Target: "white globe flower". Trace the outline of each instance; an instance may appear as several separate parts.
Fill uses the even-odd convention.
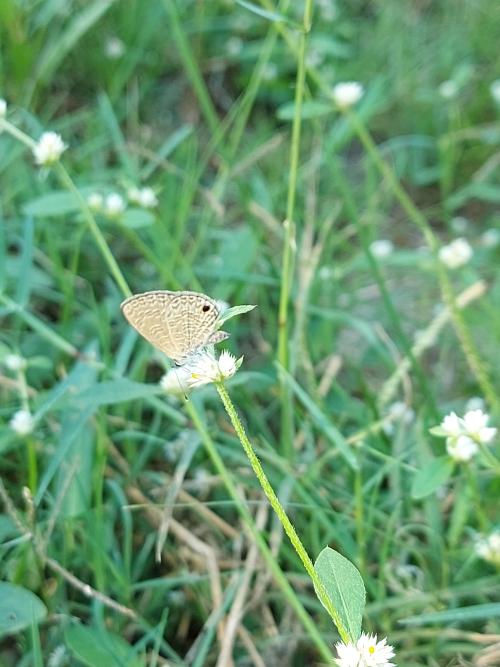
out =
[[[21,436],[25,436],[29,434],[33,431],[34,425],[34,418],[28,410],[21,409],[14,414],[9,423],[12,430],[17,434]]]
[[[475,548],[477,555],[484,560],[495,565],[500,565],[500,531],[495,531],[488,536],[484,536],[478,539]]]
[[[89,195],[87,199],[87,203],[90,208],[95,211],[100,211],[103,209],[104,201],[103,195],[97,192],[94,192]]]
[[[25,369],[27,364],[26,359],[19,355],[15,354],[8,354],[4,359],[4,363],[7,369],[13,372],[17,372]]]
[[[107,38],[105,43],[104,50],[105,54],[109,59],[114,60],[121,58],[124,54],[126,49],[125,45],[121,39],[116,36],[111,36]]]
[[[438,89],[439,95],[443,98],[448,100],[452,99],[456,97],[459,91],[458,85],[452,80],[446,80],[439,85]]]
[[[362,633],[360,637],[355,644],[350,643],[346,644],[340,642],[335,645],[337,651],[338,657],[335,661],[339,667],[395,667],[395,663],[390,662],[390,659],[395,656],[393,647],[387,644],[387,638],[377,641],[377,635],[373,635]]]
[[[53,132],[44,132],[33,148],[33,153],[36,163],[41,166],[50,166],[58,162],[62,153],[66,150],[67,146],[63,141],[61,136],[57,133]]]
[[[451,242],[451,243],[440,248],[439,253],[439,258],[442,263],[450,269],[455,269],[467,264],[473,255],[473,251],[470,245],[466,239],[460,237]]]
[[[443,431],[443,435],[450,437],[456,437],[460,436],[463,432],[463,427],[462,423],[460,419],[455,412],[452,412],[444,418],[440,426]]]
[[[116,193],[111,193],[106,197],[104,205],[104,210],[107,215],[111,217],[117,217],[123,213],[125,209],[125,202],[123,198],[120,194]]]
[[[387,257],[391,255],[394,250],[394,245],[391,240],[385,239],[380,239],[373,241],[370,245],[370,249],[373,255],[377,258],[382,259]]]
[[[495,228],[490,228],[483,233],[481,237],[481,243],[484,247],[491,248],[496,247],[500,242],[500,230]]]
[[[488,444],[496,435],[497,429],[493,427],[488,427],[489,416],[479,409],[475,410],[472,410],[466,413],[463,418],[464,429],[470,437],[482,444]]]
[[[153,189],[149,187],[145,187],[140,191],[139,204],[145,208],[155,208],[158,204],[158,199]]]
[[[0,99],[0,118],[5,118],[7,113],[7,103],[5,99],[1,98]]]
[[[497,79],[490,84],[490,92],[493,99],[495,103],[500,105],[500,79]]]
[[[362,97],[364,93],[364,87],[358,82],[343,82],[337,84],[333,87],[332,94],[333,99],[337,107],[341,110],[347,110],[358,102]]]
[[[463,462],[471,460],[479,451],[479,447],[473,439],[466,435],[459,435],[461,436],[447,438],[446,443],[446,448],[447,452],[452,459],[459,462]]]

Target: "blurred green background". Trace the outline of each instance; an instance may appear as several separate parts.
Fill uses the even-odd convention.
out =
[[[315,1],[306,45],[304,97],[300,115],[294,101],[305,2],[168,0],[2,0],[0,7],[0,96],[8,102],[7,122],[36,141],[47,129],[59,132],[68,146],[61,159],[66,172],[36,167],[29,149],[6,129],[0,134],[0,469],[0,666],[87,665],[298,666],[328,664],[323,651],[339,638],[260,491],[213,387],[194,392],[189,400],[165,394],[158,383],[169,362],[131,330],[118,308],[124,296],[92,231],[90,216],[133,293],[154,289],[197,290],[233,305],[258,304],[256,310],[228,322],[231,338],[223,345],[245,361],[228,388],[268,474],[313,559],[327,543],[353,561],[363,574],[368,598],[364,626],[396,645],[396,665],[412,666],[500,665],[499,569],[477,556],[475,540],[494,531],[498,518],[498,462],[448,465],[444,443],[428,433],[452,409],[463,415],[473,398],[498,424],[500,183],[500,4],[493,0]],[[293,605],[258,556],[222,479],[206,451],[206,438],[211,438],[296,596]],[[285,274],[281,263],[290,190],[295,193],[292,281],[287,310],[288,379],[278,379],[278,307]],[[424,230],[444,244],[464,237],[473,251],[469,262],[442,275]],[[338,112],[329,95],[335,83],[356,80],[365,88],[354,118]],[[165,503],[171,518],[160,564],[154,559],[158,522]],[[444,301],[464,292],[468,304],[455,319],[447,316]],[[294,604],[304,606],[324,643],[323,649],[297,616]],[[28,409],[35,421],[24,435],[11,425],[18,410]],[[146,206],[130,199],[132,189],[151,187],[158,201]],[[106,198],[115,193],[123,199],[123,212],[106,210]],[[105,204],[90,211],[83,202],[97,192]],[[299,149],[297,184],[293,186],[293,145]],[[301,141],[294,145],[291,127],[301,119]],[[360,470],[350,467],[344,448],[354,451]],[[416,207],[413,215],[404,204],[404,191]],[[228,617],[236,622],[234,637],[227,629]]]

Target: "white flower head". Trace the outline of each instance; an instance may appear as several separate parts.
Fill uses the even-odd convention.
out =
[[[177,366],[171,368],[160,380],[160,387],[167,393],[181,395],[186,393],[188,389],[188,385],[187,380],[190,374],[189,369],[185,366]]]
[[[67,146],[63,141],[61,136],[55,132],[50,131],[43,133],[33,149],[33,155],[37,164],[43,166],[50,166],[58,162],[62,153],[66,150]]]
[[[7,103],[5,99],[1,98],[0,99],[0,118],[5,118],[7,113]]]
[[[495,103],[500,105],[500,79],[497,79],[491,83],[490,86],[490,93]]]
[[[336,643],[336,648],[338,655],[336,662],[339,667],[395,667],[395,663],[389,661],[395,654],[392,646],[387,644],[387,638],[377,641],[377,635],[373,635],[362,633],[360,637],[355,644]]]
[[[481,236],[481,243],[484,247],[491,248],[496,247],[500,242],[500,230],[496,228],[490,228],[485,231]]]
[[[106,39],[104,49],[105,55],[111,60],[116,60],[120,58],[124,55],[126,49],[125,45],[121,39],[116,36],[111,36]]]
[[[25,358],[19,355],[15,354],[7,354],[4,359],[4,364],[9,371],[16,372],[21,371],[25,369],[27,364]]]
[[[477,555],[484,560],[500,567],[500,531],[495,531],[488,536],[483,536],[478,539],[476,543],[475,548]]]
[[[88,196],[87,201],[88,206],[94,211],[100,211],[103,209],[104,201],[103,195],[97,192],[93,192]]]
[[[106,198],[104,204],[104,210],[106,214],[110,217],[118,217],[124,212],[125,208],[125,202],[123,198],[120,194],[116,193],[110,193]]]
[[[446,443],[446,448],[447,452],[452,459],[458,462],[465,462],[470,460],[479,452],[479,447],[473,439],[466,435],[459,435],[461,436],[447,438]]]
[[[373,241],[370,245],[370,249],[372,253],[375,257],[380,259],[385,258],[391,255],[394,250],[394,245],[391,240],[387,239],[380,239]]]
[[[463,216],[455,216],[450,220],[450,225],[454,232],[459,234],[464,233],[469,226],[469,220]]]
[[[493,427],[488,427],[489,416],[480,409],[468,411],[463,418],[464,429],[468,435],[476,441],[482,444],[487,444],[491,442],[496,435],[497,429]]]
[[[448,437],[457,437],[463,434],[463,428],[461,420],[455,412],[452,412],[444,418],[440,426],[442,430],[444,435]]]
[[[441,83],[438,88],[439,95],[444,99],[448,100],[452,99],[456,97],[459,91],[458,85],[455,81],[451,80],[446,80]]]
[[[470,398],[466,403],[465,408],[466,412],[474,410],[484,410],[485,406],[485,402],[483,398],[476,396]]]
[[[343,83],[338,83],[333,87],[332,94],[333,99],[336,105],[340,110],[344,110],[348,109],[357,103],[362,97],[364,93],[364,87],[358,82],[341,82]]]
[[[155,208],[158,204],[158,199],[153,189],[149,187],[145,187],[140,189],[136,187],[133,187],[128,190],[127,195],[130,202],[136,204],[145,208]]]
[[[9,423],[12,430],[18,435],[23,436],[30,434],[33,430],[34,426],[34,418],[28,410],[22,409],[14,414]]]
[[[202,350],[188,359],[184,366],[188,371],[188,375],[186,381],[189,388],[195,388],[210,383],[223,381],[233,376],[241,365],[243,358],[238,359],[233,355],[225,350],[221,353],[218,360],[211,353],[206,350]]]
[[[473,255],[473,251],[470,245],[466,239],[461,237],[452,241],[451,243],[440,248],[439,253],[439,258],[442,263],[450,269],[455,269],[467,264]]]

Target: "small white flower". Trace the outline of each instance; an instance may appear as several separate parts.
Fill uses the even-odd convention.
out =
[[[57,133],[51,131],[43,133],[33,149],[33,155],[37,164],[43,166],[49,166],[55,164],[59,159],[62,153],[66,150],[67,146],[63,141],[61,136]]]
[[[394,246],[391,240],[385,239],[380,239],[373,241],[370,245],[370,249],[372,253],[375,257],[380,259],[385,258],[392,254],[394,250]]]
[[[493,427],[488,427],[489,416],[479,409],[469,411],[464,415],[463,420],[464,428],[467,434],[477,442],[484,444],[490,443],[496,435],[497,429]]]
[[[478,556],[490,563],[500,566],[500,531],[495,531],[488,536],[480,537],[476,543],[475,549]]]
[[[463,427],[462,423],[460,419],[455,412],[451,412],[450,414],[445,417],[440,425],[443,431],[443,435],[450,437],[457,437],[463,433]]]
[[[140,199],[139,204],[145,208],[155,208],[158,204],[158,199],[153,189],[149,187],[144,187],[140,192]]]
[[[23,436],[31,433],[34,427],[34,418],[28,410],[21,409],[14,414],[9,423],[12,430],[19,435]]]
[[[197,387],[210,383],[223,381],[233,376],[241,365],[243,357],[237,360],[235,356],[224,350],[221,354],[218,360],[209,352],[204,350],[192,356],[186,363],[184,367],[188,369],[189,373],[187,380],[188,387],[193,388]]]
[[[395,656],[393,647],[387,644],[387,638],[377,641],[377,635],[370,635],[363,632],[355,644],[350,643],[346,644],[340,642],[335,645],[338,655],[336,662],[339,667],[395,667],[395,663],[389,662],[390,659]]]
[[[95,211],[100,211],[103,209],[104,201],[103,195],[97,192],[94,192],[89,195],[87,199],[87,203],[90,208]]]
[[[158,199],[153,189],[149,187],[145,187],[141,189],[135,187],[128,189],[127,196],[130,202],[136,204],[145,208],[155,208],[158,204]]]
[[[451,242],[451,243],[440,248],[439,253],[439,258],[442,263],[450,269],[458,268],[468,263],[472,256],[473,251],[467,240],[463,238],[457,238]]]
[[[1,98],[0,99],[0,118],[5,118],[7,113],[7,103],[5,99]]]
[[[481,243],[484,247],[491,248],[496,247],[500,242],[500,230],[495,228],[490,228],[483,233],[481,237]]]
[[[446,80],[439,85],[438,90],[440,96],[445,99],[452,99],[456,97],[458,93],[459,89],[457,83],[452,80]]]
[[[26,360],[22,356],[15,354],[8,354],[4,359],[4,363],[7,369],[14,372],[23,371],[26,367]]]
[[[364,87],[358,82],[345,82],[336,84],[333,88],[332,93],[333,99],[337,107],[341,110],[345,110],[353,106],[360,100],[364,93]]]
[[[495,103],[500,104],[500,79],[497,79],[490,84],[490,92],[493,99]]]
[[[104,48],[105,55],[111,60],[115,60],[120,58],[124,55],[125,51],[125,45],[121,39],[116,36],[111,36],[106,40]]]
[[[189,369],[185,366],[177,366],[171,368],[160,380],[160,386],[166,393],[177,394],[185,394],[188,389],[188,385],[187,380],[190,374]]]
[[[234,56],[238,55],[242,51],[243,45],[243,40],[236,36],[232,36],[227,40],[226,45],[226,50],[229,55]]]
[[[457,437],[448,437],[446,441],[446,448],[447,452],[452,459],[459,462],[463,462],[471,460],[479,451],[479,447],[473,439],[466,435],[461,435]]]
[[[116,193],[111,193],[106,197],[104,207],[105,212],[108,216],[113,217],[117,217],[123,213],[125,209],[125,204],[124,200],[120,194]]]

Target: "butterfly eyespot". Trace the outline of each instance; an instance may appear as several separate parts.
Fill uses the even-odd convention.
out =
[[[202,308],[203,312],[208,312],[210,310],[210,306],[208,305],[204,305]]]

